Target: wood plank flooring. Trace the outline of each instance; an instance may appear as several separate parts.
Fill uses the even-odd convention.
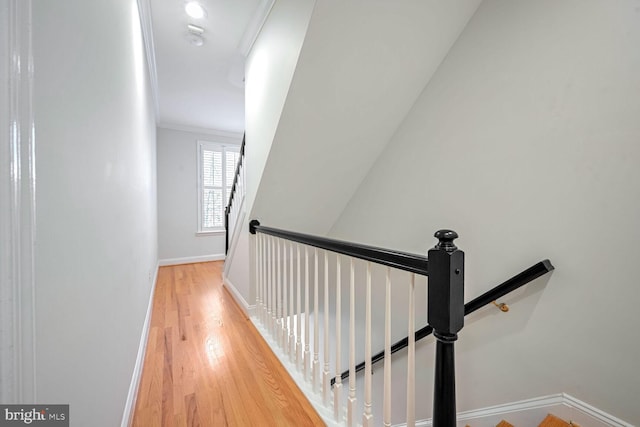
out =
[[[223,262],[214,262],[160,267],[154,298],[148,343],[132,425],[136,427],[174,426],[179,427],[256,426],[321,426],[325,425],[248,319],[222,285],[221,272]]]

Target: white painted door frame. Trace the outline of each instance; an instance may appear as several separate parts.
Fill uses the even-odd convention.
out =
[[[35,370],[35,291],[34,262],[35,228],[35,138],[32,98],[33,77],[31,0],[0,0],[0,238],[0,403],[36,403]]]

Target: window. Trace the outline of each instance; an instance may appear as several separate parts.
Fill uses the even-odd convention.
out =
[[[239,146],[202,141],[198,141],[198,147],[199,219],[198,232],[209,232],[224,231],[224,215],[234,178],[236,166],[239,159]]]

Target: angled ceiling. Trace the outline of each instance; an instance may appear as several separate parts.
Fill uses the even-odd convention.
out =
[[[157,88],[158,126],[188,130],[210,130],[236,133],[244,131],[244,69],[245,57],[274,0],[198,0],[207,13],[202,19],[190,18],[185,11],[186,0],[148,0],[157,78]],[[200,47],[190,41],[188,23],[203,28],[202,38],[204,42]]]

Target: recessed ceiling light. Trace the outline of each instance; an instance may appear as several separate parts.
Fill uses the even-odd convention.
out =
[[[185,6],[185,10],[187,14],[191,17],[195,19],[199,19],[204,17],[205,15],[205,10],[202,5],[195,1],[189,1]]]

